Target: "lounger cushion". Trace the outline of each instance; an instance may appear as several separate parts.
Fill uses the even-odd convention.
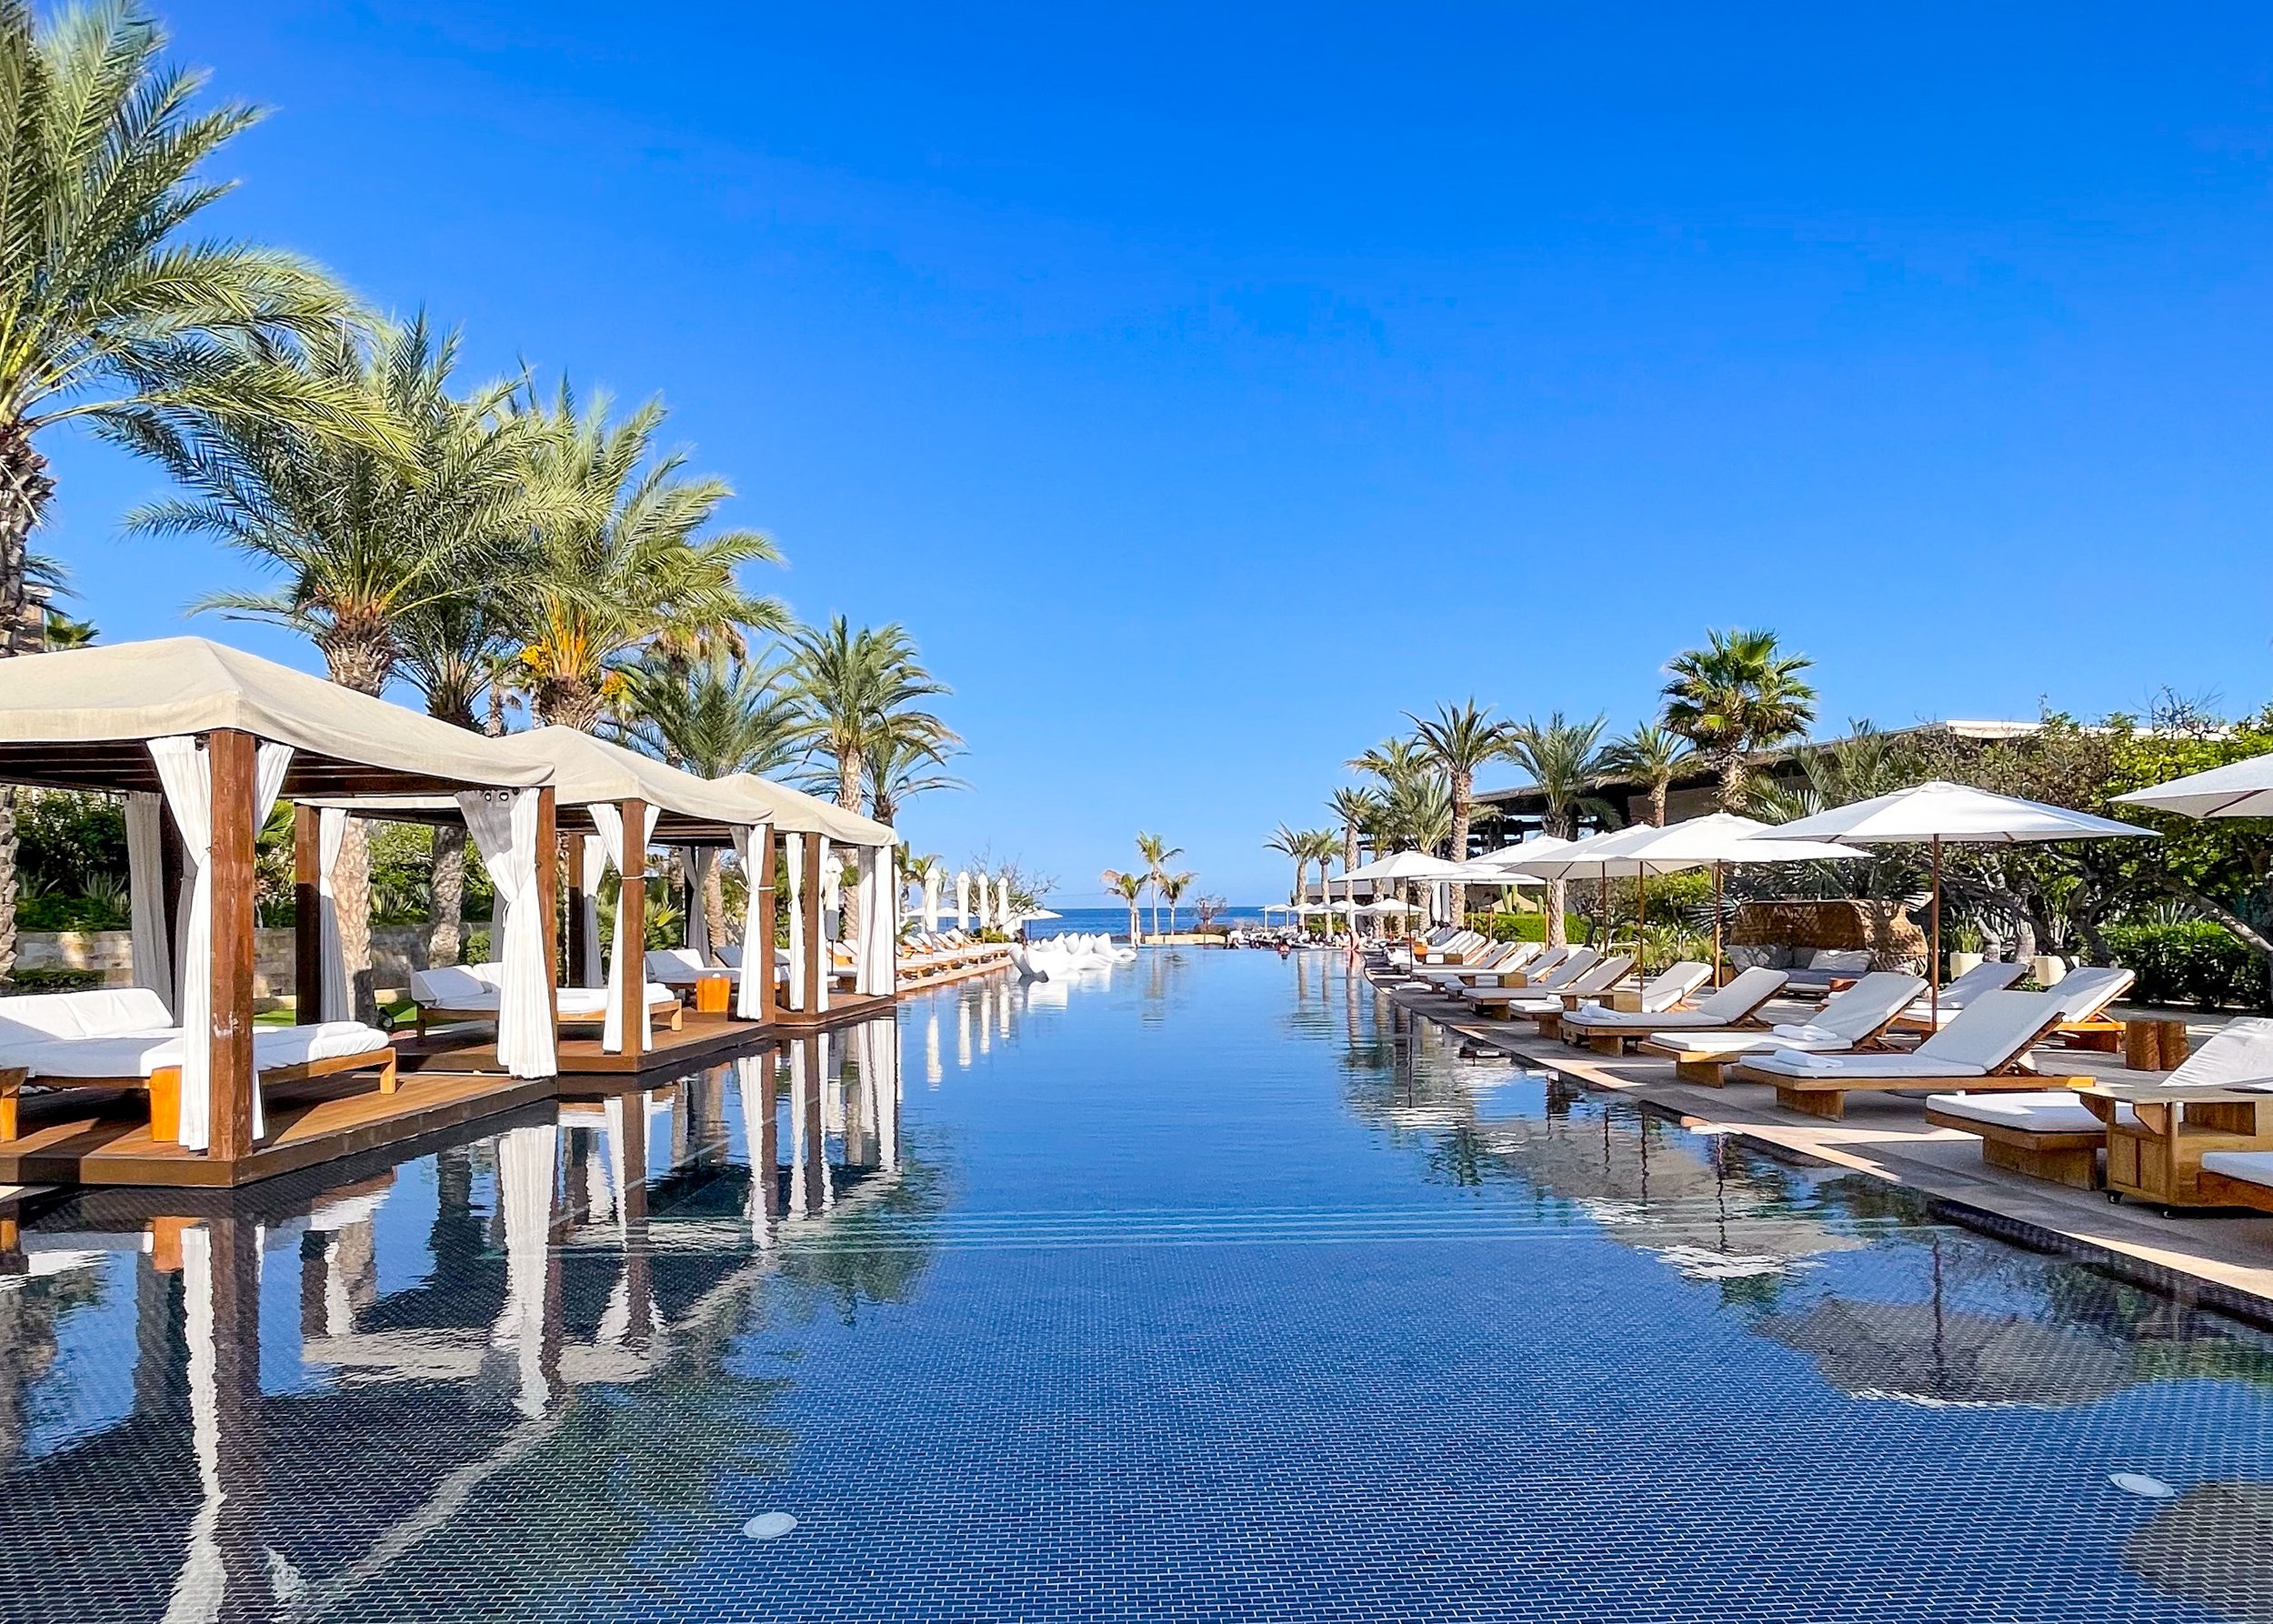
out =
[[[2249,1151],[2226,1150],[2204,1152],[2200,1164],[2203,1170],[2273,1189],[2273,1151]]]
[[[738,972],[731,967],[705,965],[695,950],[685,948],[648,950],[646,955],[646,972],[648,977],[664,984],[690,986],[703,978],[722,977],[731,981],[738,981]]]
[[[1808,971],[1822,975],[1837,976],[1860,976],[1870,969],[1870,953],[1867,950],[1848,950],[1819,949],[1811,956],[1805,968]]]
[[[1985,993],[1958,1018],[1931,1036],[1918,1050],[1908,1054],[1832,1055],[1778,1049],[1750,1063],[1759,1069],[1798,1077],[1876,1078],[1986,1076],[2015,1061],[2034,1038],[2057,1018],[2058,1003],[2052,994]]]
[[[476,967],[447,966],[412,972],[410,988],[414,1001],[423,1006],[459,1008],[496,1007],[500,989],[481,977]]]
[[[2238,1088],[2273,1091],[2273,1018],[2242,1018],[2230,1022],[2192,1051],[2188,1059],[2164,1079],[2164,1087],[2181,1088],[2193,1086]]]
[[[37,1049],[28,1049],[21,1061],[35,1078],[146,1078],[161,1068],[178,1067],[184,1058],[182,1036],[178,1029],[156,1035],[52,1039]],[[260,1028],[255,1032],[254,1053],[255,1072],[386,1050],[387,1035],[358,1023],[343,1021],[280,1028]]]
[[[1784,1049],[1810,1049],[1821,1052],[1839,1052],[1852,1048],[1848,1041],[1841,1037],[1827,1040],[1806,1039],[1782,1035],[1784,1028],[1769,1031],[1736,1029],[1692,1030],[1684,1028],[1654,1030],[1649,1037],[1661,1047],[1706,1057],[1728,1058]]]
[[[155,992],[140,987],[0,997],[0,1063],[12,1047],[25,1043],[38,1044],[52,1038],[86,1038],[172,1032],[175,1028],[165,1003]]]
[[[2060,980],[2048,995],[2059,1001],[2063,1021],[2085,1021],[2098,1018],[2131,987],[2136,977],[2133,970],[2118,967],[2086,967],[2072,971]]]
[[[1928,1097],[1928,1107],[1942,1114],[1980,1123],[1988,1127],[2037,1134],[2103,1132],[2105,1125],[2069,1090],[2060,1089],[2017,1093],[1940,1094]],[[2138,1120],[2128,1105],[2118,1106],[2118,1120],[2129,1124]]]
[[[1671,1036],[1686,1027],[1705,1030],[1725,1028],[1730,1022],[1747,1018],[1786,985],[1787,974],[1781,971],[1756,968],[1743,971],[1727,985],[1702,1000],[1692,1010],[1627,1014],[1607,1010],[1577,1024],[1586,1028],[1612,1028],[1655,1033],[1662,1031]]]
[[[2027,973],[2026,965],[1987,960],[1957,977],[1940,989],[1938,999],[1941,1024],[1946,1025],[1983,993],[2008,989]],[[1921,1023],[1931,1021],[1938,1002],[1934,997],[1919,997],[1904,1012],[1904,1019]]]

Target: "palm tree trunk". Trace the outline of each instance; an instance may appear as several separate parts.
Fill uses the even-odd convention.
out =
[[[55,487],[45,459],[32,444],[29,431],[20,417],[12,415],[0,423],[0,657],[37,650],[38,618],[27,595],[28,539],[52,498]],[[17,853],[14,787],[0,786],[0,983],[12,974],[16,947]]]
[[[335,899],[345,966],[350,984],[355,1019],[370,1025],[377,1017],[371,945],[368,830],[364,819],[352,816],[346,819],[341,852],[335,869]],[[330,638],[324,649],[329,677],[336,685],[376,697],[382,690],[392,663],[392,644],[380,634]],[[492,943],[493,956],[500,945]]]
[[[709,938],[714,946],[730,941],[723,885],[723,865],[714,860],[709,866],[706,877],[702,902],[708,928]]]
[[[1742,749],[1738,747],[1718,751],[1717,764],[1719,776],[1719,809],[1725,812],[1742,813],[1747,798],[1747,771]]]
[[[1450,860],[1460,863],[1467,861],[1472,808],[1473,775],[1462,772],[1454,774],[1452,787],[1452,819]],[[1457,882],[1448,889],[1452,923],[1464,926],[1466,919],[1466,885]]]
[[[1560,877],[1548,882],[1547,901],[1546,944],[1551,947],[1567,946],[1566,924],[1567,902],[1567,882]]]
[[[439,824],[434,832],[431,868],[432,918],[430,923],[427,961],[430,967],[452,965],[458,963],[462,946],[462,925],[467,836],[463,825]]]
[[[1661,780],[1652,784],[1648,801],[1649,820],[1653,827],[1665,827],[1667,814],[1668,784]]]

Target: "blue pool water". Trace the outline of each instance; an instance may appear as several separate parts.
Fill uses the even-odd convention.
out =
[[[1411,1026],[1328,957],[1162,951],[1067,987],[962,984],[907,1003],[892,1021],[691,1077],[644,1098],[545,1106],[386,1160],[204,1198],[91,1193],[35,1212],[0,1292],[0,1616],[11,1619],[2263,1619],[2273,1616],[2273,1338],[2246,1323],[1969,1230],[1879,1185],[1787,1163],[1458,1054],[1437,1028]]]

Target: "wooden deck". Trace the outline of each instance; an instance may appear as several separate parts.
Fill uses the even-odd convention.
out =
[[[676,1031],[658,1022],[652,1032],[653,1048],[635,1057],[604,1052],[596,1028],[577,1028],[557,1043],[559,1070],[563,1077],[585,1075],[641,1075],[698,1068],[737,1049],[764,1042],[770,1028],[722,1015],[704,1015],[688,1009]],[[470,1025],[432,1031],[425,1037],[406,1038],[398,1046],[404,1073],[459,1073],[495,1077],[502,1074],[496,1054],[494,1030],[486,1025]]]
[[[268,1133],[250,1154],[232,1159],[214,1158],[150,1138],[147,1098],[139,1091],[70,1090],[25,1098],[22,1138],[0,1147],[0,1183],[28,1185],[133,1185],[190,1188],[229,1188],[392,1146],[547,1098],[554,1092],[554,1079],[526,1081],[496,1076],[406,1072],[394,1095],[378,1094],[366,1076],[350,1075],[278,1088],[265,1098]]]

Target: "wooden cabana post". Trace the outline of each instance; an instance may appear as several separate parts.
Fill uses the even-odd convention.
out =
[[[619,924],[616,937],[631,962],[615,968],[625,987],[623,1053],[632,1058],[646,1052],[645,920],[646,802],[634,797],[617,804],[622,822],[623,857],[618,904]]]
[[[800,900],[804,917],[804,964],[792,966],[792,974],[801,977],[802,1008],[809,1014],[825,1011],[830,955],[826,935],[823,877],[826,837],[815,834],[805,840]]]
[[[566,902],[566,967],[568,985],[580,987],[587,985],[588,966],[585,963],[586,947],[582,927],[587,883],[585,864],[585,842],[582,837],[572,833],[559,841],[565,852]]]
[[[211,1094],[210,1155],[234,1160],[254,1148],[254,1003],[255,862],[255,762],[258,742],[251,734],[219,728],[205,736],[212,789],[210,864],[212,920],[210,1063]],[[197,1034],[186,1033],[184,1040],[196,1042]]]
[[[322,963],[320,831],[321,809],[305,804],[294,805],[294,888],[295,903],[294,949],[295,1019],[321,1018]]]

